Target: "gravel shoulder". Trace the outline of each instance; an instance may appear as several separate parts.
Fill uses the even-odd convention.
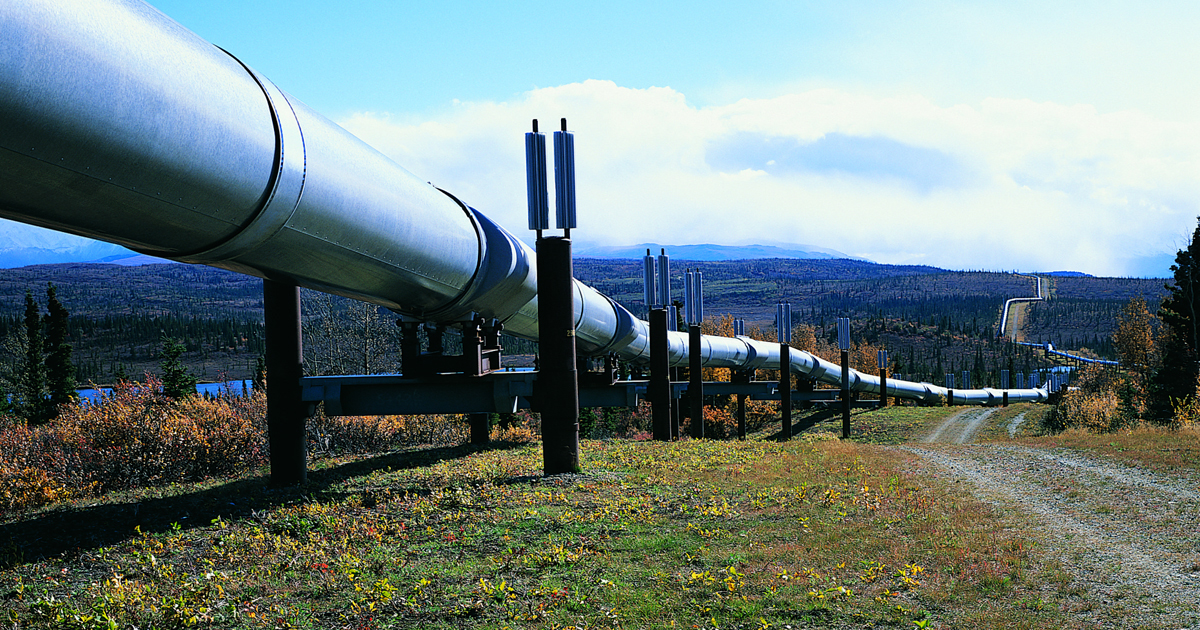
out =
[[[1160,474],[1071,450],[999,444],[967,444],[986,422],[991,410],[969,409],[949,417],[920,443],[895,447],[916,457],[914,464],[922,473],[964,484],[970,493],[1019,521],[1040,544],[1050,563],[1058,565],[1057,592],[1046,593],[1048,601],[1057,600],[1081,627],[1132,628],[1200,628],[1200,478],[1189,471]]]

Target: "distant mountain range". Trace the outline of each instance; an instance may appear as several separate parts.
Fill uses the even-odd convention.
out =
[[[125,266],[169,262],[165,260],[139,254],[121,246],[113,244],[6,220],[0,218],[0,268],[14,268],[32,265],[90,262],[117,264]]]
[[[656,243],[643,243],[631,246],[584,246],[576,248],[572,255],[577,258],[622,259],[641,259],[648,251],[656,256],[664,249],[671,258],[682,260],[707,261],[744,260],[771,258],[806,259],[840,259],[867,260],[847,255],[835,250],[802,244],[790,245],[765,245],[757,244],[734,246],[708,244],[686,245],[664,245]]]
[[[120,254],[133,255],[129,250],[116,245],[52,231],[0,219],[0,268],[12,268],[30,265],[90,261]]]
[[[68,263],[103,263],[128,266],[173,262],[141,254],[117,245],[0,219],[0,268],[15,268],[33,265]],[[657,256],[662,249],[674,259],[705,262],[741,260],[773,259],[873,261],[827,248],[806,244],[768,243],[737,245],[696,244],[682,245],[667,245],[651,243],[623,246],[605,246],[577,243],[573,253],[575,258],[640,260],[648,251]],[[1039,272],[1054,276],[1089,277],[1089,274],[1073,271]]]

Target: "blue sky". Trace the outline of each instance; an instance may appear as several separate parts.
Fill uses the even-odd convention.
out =
[[[1200,37],[1200,10],[1194,2],[929,1],[901,2],[549,2],[239,1],[152,0],[151,4],[208,40],[232,52],[288,92],[335,120],[418,175],[454,193],[519,234],[524,224],[523,134],[533,116],[551,122],[567,115],[576,134],[581,241],[614,246],[648,241],[735,244],[759,241],[809,243],[888,263],[918,263],[965,269],[1076,270],[1105,275],[1165,275],[1172,253],[1186,243],[1200,213]]]

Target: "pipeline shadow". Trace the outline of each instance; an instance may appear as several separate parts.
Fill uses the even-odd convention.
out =
[[[307,484],[296,487],[271,487],[268,473],[234,480],[201,490],[165,497],[135,500],[119,503],[103,503],[82,507],[62,506],[24,518],[18,516],[0,526],[0,570],[64,554],[76,554],[117,544],[141,532],[158,533],[176,528],[189,529],[211,525],[215,519],[230,520],[252,518],[256,513],[286,505],[313,500],[317,496],[326,499],[344,498],[345,493],[331,490],[340,482],[391,468],[395,470],[419,468],[489,450],[507,450],[520,445],[507,442],[494,442],[489,444],[434,448],[388,453],[338,465],[309,471]]]

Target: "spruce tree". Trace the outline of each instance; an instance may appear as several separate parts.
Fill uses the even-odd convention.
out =
[[[1200,349],[1200,267],[1200,225],[1200,221],[1188,246],[1178,252],[1172,270],[1174,283],[1165,285],[1170,295],[1161,303],[1158,314],[1166,329],[1162,345],[1161,363],[1154,377],[1150,403],[1152,420],[1161,423],[1169,423],[1172,419],[1172,401],[1182,401],[1195,396],[1200,369],[1197,362]]]
[[[46,318],[45,373],[49,392],[50,412],[56,416],[58,405],[72,403],[77,399],[76,388],[76,371],[71,359],[72,345],[67,341],[69,313],[58,299],[54,285],[50,283],[47,288],[48,314]]]
[[[43,359],[44,353],[41,318],[38,304],[34,299],[31,291],[27,290],[25,298],[25,315],[24,320],[26,349],[24,362],[21,368],[19,380],[18,405],[19,414],[31,423],[43,423],[49,418],[47,411],[49,407],[46,398],[46,384]]]
[[[196,391],[196,380],[182,363],[181,357],[185,350],[185,346],[174,338],[164,336],[161,341],[162,347],[160,351],[163,395],[172,398],[182,398],[195,395]]]
[[[254,392],[260,392],[265,395],[266,391],[266,370],[264,357],[260,356],[256,358],[256,361],[253,375],[252,388]]]

